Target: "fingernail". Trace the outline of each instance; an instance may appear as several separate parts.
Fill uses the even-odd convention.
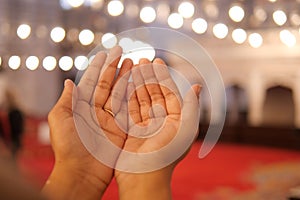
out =
[[[64,81],[64,87],[65,87],[70,84],[71,80],[67,79]]]
[[[202,88],[201,85],[197,85],[196,88],[196,94],[199,98],[200,95],[201,89]]]

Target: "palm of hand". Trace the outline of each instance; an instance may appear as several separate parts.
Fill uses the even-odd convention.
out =
[[[149,116],[145,118],[140,117],[141,121],[138,121],[129,123],[128,136],[125,143],[124,150],[137,153],[147,153],[156,151],[165,146],[175,137],[177,132],[180,125],[180,121],[181,113],[166,113],[162,110],[167,108],[163,107],[165,104],[164,99],[162,95],[160,100],[164,105],[158,105],[146,106],[146,113],[148,109]],[[134,104],[139,100],[134,93],[132,98],[129,102],[129,108],[135,109],[133,107],[138,108]],[[152,113],[162,112],[162,115],[156,115]],[[130,115],[128,116],[129,120],[133,120]],[[179,106],[179,101],[178,101],[176,106]],[[136,111],[131,110],[131,113]]]
[[[52,128],[51,137],[53,148],[55,152],[56,162],[64,163],[74,168],[78,167],[83,172],[95,174],[108,183],[112,177],[113,173],[113,162],[116,162],[118,153],[113,154],[111,158],[112,162],[112,166],[107,166],[100,162],[95,155],[99,154],[98,145],[106,137],[102,137],[98,130],[103,129],[106,136],[113,143],[121,148],[124,142],[125,136],[124,132],[117,126],[110,113],[106,112],[104,108],[110,106],[111,97],[110,97],[117,66],[122,52],[121,48],[117,47],[111,50],[108,58],[104,52],[98,53],[90,65],[88,69],[84,74],[77,87],[71,81],[67,81],[64,92],[58,102],[49,115],[49,123]],[[121,75],[130,69],[132,65],[131,61],[123,61],[123,65],[119,74]],[[122,116],[122,111],[117,114]]]
[[[128,111],[128,122],[129,128],[128,133],[128,137],[124,146],[124,150],[139,153],[151,152],[156,151],[168,144],[176,134],[180,123],[181,110],[180,107],[180,96],[176,86],[169,75],[167,67],[162,60],[156,59],[153,63],[143,58],[140,62],[138,67],[133,68],[132,73],[133,83],[129,83],[127,91]],[[165,87],[166,83],[168,87]]]

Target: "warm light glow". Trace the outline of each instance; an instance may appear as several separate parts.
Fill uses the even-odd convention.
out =
[[[68,0],[60,0],[60,5],[64,10],[68,10],[72,8],[70,4],[69,5]]]
[[[249,35],[248,40],[250,44],[253,48],[257,48],[261,46],[263,43],[263,39],[261,35],[257,33],[253,33]]]
[[[95,37],[93,32],[92,31],[88,29],[85,29],[81,31],[79,35],[79,40],[82,45],[89,45],[93,42]]]
[[[282,10],[278,10],[274,12],[273,15],[273,19],[276,24],[280,26],[284,25],[285,24],[287,20],[287,16],[286,16],[285,12],[282,11]]]
[[[290,31],[286,30],[282,30],[280,33],[280,39],[282,42],[283,43],[287,46],[290,47],[292,47],[296,45],[296,38]]]
[[[104,1],[102,0],[90,0],[90,5],[92,8],[93,9],[100,9],[103,5]]]
[[[122,14],[124,10],[124,7],[122,2],[118,0],[112,0],[108,3],[107,7],[108,13],[112,16],[118,16]]]
[[[118,67],[120,67],[120,66],[122,62],[125,58],[131,58],[134,64],[138,64],[140,59],[142,58],[146,58],[151,61],[152,60],[154,59],[155,55],[155,49],[150,45],[141,41],[134,41],[129,38],[123,38],[123,40],[121,39],[119,43],[122,48],[125,49],[124,54],[122,57]]]
[[[127,4],[125,12],[126,12],[126,15],[132,18],[136,18],[134,17],[138,16],[139,10],[138,6],[134,3],[129,3],[131,4]]]
[[[278,0],[268,0],[271,2],[276,2]]]
[[[167,21],[167,19],[170,13],[170,6],[165,2],[160,2],[158,6],[157,7],[157,19],[163,22]]]
[[[55,69],[57,62],[55,58],[56,57],[50,56],[48,56],[44,58],[43,61],[43,65],[44,69],[48,70],[46,71],[51,71]]]
[[[292,13],[290,16],[290,20],[293,25],[298,26],[300,25],[300,15],[297,13]]]
[[[205,20],[201,18],[199,18],[195,19],[192,23],[192,27],[193,31],[199,34],[201,34],[205,32],[206,32],[208,25],[206,21],[207,20]]]
[[[195,8],[193,4],[189,2],[183,2],[179,5],[178,10],[179,14],[184,18],[191,18],[194,14]]]
[[[126,37],[121,39],[120,40],[118,44],[122,47],[124,53],[126,53],[132,50],[133,46],[132,47],[133,43],[132,39]]]
[[[50,35],[52,40],[57,43],[62,41],[65,37],[66,33],[64,29],[60,27],[56,27],[52,29]]]
[[[73,61],[71,57],[67,56],[64,56],[60,58],[59,62],[59,66],[62,70],[67,71],[68,71],[72,68],[73,64]]]
[[[113,47],[117,44],[117,40],[116,36],[112,33],[107,33],[103,35],[101,39],[102,45],[106,48],[108,49]]]
[[[232,33],[232,38],[236,43],[241,44],[245,42],[247,38],[247,34],[245,30],[238,28],[239,29],[235,29]]]
[[[213,28],[213,32],[215,36],[216,37],[220,39],[222,39],[226,37],[228,33],[228,28],[225,24],[219,23],[220,24],[216,24]]]
[[[172,13],[168,18],[168,23],[171,28],[178,29],[181,27],[182,27],[183,23],[183,19],[181,15],[177,13]]]
[[[75,64],[76,69],[80,70],[84,70],[88,67],[89,61],[87,57],[85,56],[77,56],[74,61],[74,66]]]
[[[245,13],[243,8],[239,6],[234,6],[230,8],[229,13],[230,18],[235,22],[239,22],[243,20]]]
[[[39,38],[45,38],[47,36],[48,32],[48,30],[46,26],[45,25],[41,25],[37,27],[36,30],[36,36]]]
[[[154,9],[151,7],[145,7],[141,9],[140,14],[140,18],[143,22],[148,23],[150,23],[154,21],[156,17],[156,13]]]
[[[26,60],[26,67],[30,70],[35,70],[37,69],[39,65],[39,61],[38,57],[34,56],[29,56]]]
[[[13,55],[15,56],[12,56],[9,58],[8,65],[11,69],[16,70],[20,67],[21,62],[21,58],[19,56]]]
[[[2,57],[0,57],[0,67],[2,64]]]
[[[17,30],[17,34],[19,38],[24,39],[28,38],[31,32],[31,27],[29,25],[25,24],[21,24],[18,28]]]
[[[257,7],[254,9],[254,16],[256,17],[258,21],[263,22],[267,19],[267,14],[266,12],[263,8]]]
[[[84,0],[67,0],[70,6],[72,6],[74,8],[81,6],[84,2]]]
[[[212,18],[217,18],[219,14],[219,11],[217,5],[215,3],[211,2],[211,3],[206,4],[204,8],[204,10],[207,16],[211,17]]]
[[[71,28],[73,29],[69,29],[67,35],[67,39],[72,42],[76,42],[78,40],[79,36],[79,30],[75,28]]]

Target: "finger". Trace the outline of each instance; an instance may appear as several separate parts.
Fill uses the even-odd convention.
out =
[[[183,112],[186,112],[182,114],[191,114],[191,112],[199,109],[199,97],[201,90],[201,86],[197,84],[196,84],[191,87],[191,88],[186,94],[183,100]]]
[[[83,75],[78,85],[78,100],[82,100],[88,102],[89,104],[92,99],[96,84],[97,84],[101,69],[105,61],[106,57],[106,53],[104,52],[101,52],[97,53],[93,60]]]
[[[197,85],[193,85],[191,88],[186,94],[183,100],[182,117],[183,120],[185,120],[181,123],[191,123],[189,124],[195,123],[199,123],[199,112],[200,114],[199,107],[199,97],[201,90],[201,86],[196,84]],[[198,121],[195,121],[196,120]]]
[[[135,90],[135,87],[133,83],[131,81],[129,84],[128,82],[127,93],[128,110],[129,116],[129,127],[131,127],[135,124],[141,123],[142,119],[140,112],[140,107]]]
[[[95,89],[95,93],[94,104],[96,108],[103,108],[110,94],[112,85],[115,75],[119,60],[120,60],[122,52],[122,48],[118,46],[115,46],[110,50],[107,58],[104,64],[104,66],[101,72],[100,77],[97,84]]]
[[[152,64],[148,59],[141,59],[139,63],[140,65],[140,70],[143,77],[144,81],[146,85],[146,88],[150,97],[152,106],[153,115],[156,117],[164,117],[166,113],[163,111],[166,110],[165,100],[155,75]],[[154,106],[155,105],[159,105],[163,107],[163,109],[156,109],[160,107]]]
[[[114,113],[117,114],[120,109],[121,104],[125,97],[128,81],[130,76],[130,72],[133,65],[133,63],[131,59],[125,59],[123,62],[118,75],[114,84],[113,87],[112,91],[107,101],[104,106],[104,108],[110,110]]]
[[[181,112],[181,105],[180,107],[181,98],[180,94],[176,85],[170,75],[167,67],[165,63],[162,59],[156,58],[153,62],[153,67],[155,75],[159,83],[163,96],[165,100],[166,108],[168,114],[180,114]]]
[[[75,97],[74,93],[76,92],[76,88],[74,84],[71,80],[67,79],[64,84],[64,89],[61,95],[61,96],[55,106],[49,114],[49,116],[48,117],[51,122],[56,120],[56,116],[61,116],[62,118],[66,118],[73,115],[72,102],[74,95]]]
[[[127,58],[123,60],[120,70],[116,79],[113,84],[114,86],[119,80],[119,79],[126,75],[129,71],[130,72],[133,66],[133,61],[131,59]]]
[[[150,118],[150,114],[149,112],[151,109],[151,102],[149,94],[145,86],[144,80],[140,71],[140,67],[137,65],[133,67],[132,72],[132,76],[133,82],[135,86],[136,90],[136,94],[137,98],[140,108],[140,112],[142,119],[142,121],[146,121]]]

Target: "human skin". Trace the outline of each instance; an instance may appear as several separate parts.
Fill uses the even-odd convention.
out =
[[[79,137],[74,119],[74,112],[85,112],[87,110],[79,110],[73,107],[82,103],[88,111],[95,110],[99,123],[105,130],[105,134],[113,143],[121,148],[123,146],[126,136],[115,124],[112,116],[104,110],[104,106],[109,100],[110,92],[113,86],[113,82],[119,60],[122,52],[121,48],[118,46],[110,50],[109,55],[103,52],[98,53],[95,57],[77,87],[69,80],[65,81],[63,93],[58,101],[49,114],[48,118],[50,129],[51,142],[55,156],[55,163],[54,168],[43,189],[42,193],[52,199],[100,199],[114,175],[113,168],[109,167],[95,159],[82,143]],[[124,61],[119,74],[120,76],[131,68],[133,62],[129,59]],[[98,80],[102,68],[103,75]],[[89,103],[95,100],[96,103]],[[117,160],[117,157],[111,159]]]
[[[152,63],[146,59],[141,59],[138,65],[134,66],[132,72],[133,83],[130,83],[128,87],[133,87],[132,92],[128,92],[127,101],[128,99],[128,112],[133,121],[129,125],[128,136],[122,150],[137,153],[143,153],[154,152],[166,146],[176,136],[181,122],[181,110],[182,105],[179,92],[175,84],[170,76],[166,65],[163,60],[157,58]],[[172,198],[171,187],[171,179],[175,167],[181,158],[179,158],[162,168],[155,168],[151,171],[143,172],[142,166],[137,173],[127,172],[116,170],[115,175],[119,188],[120,199],[126,200],[133,199],[151,199],[166,200]],[[139,133],[131,132],[140,130],[135,128],[136,126],[143,127],[147,126],[147,129],[152,135],[150,126],[154,125],[149,121],[163,116],[164,122],[158,131],[153,136],[149,137],[139,138]],[[193,97],[194,92],[198,98],[201,89],[199,85],[194,85],[187,96],[183,101],[183,105]],[[155,105],[160,105],[166,113],[162,113],[160,109],[154,109]],[[126,159],[127,164],[129,162],[126,157],[122,158],[122,152],[119,159]],[[160,82],[167,83],[168,87],[163,86]],[[144,163],[133,163],[133,165],[141,165]]]
[[[139,64],[133,67],[132,61],[128,59],[123,61],[120,71],[115,79],[117,67],[122,51],[121,47],[113,47],[107,56],[104,52],[98,53],[76,87],[69,79],[65,81],[64,89],[60,98],[51,111],[48,118],[50,127],[51,141],[55,156],[55,164],[52,172],[42,191],[42,193],[50,199],[100,199],[114,176],[118,184],[120,199],[171,199],[171,189],[170,184],[173,171],[179,159],[161,168],[142,173],[125,172],[121,170],[115,170],[113,166],[108,166],[95,158],[86,148],[81,141],[75,122],[74,116],[84,117],[83,115],[94,110],[99,124],[107,137],[113,144],[120,148],[119,154],[113,154],[111,158],[117,166],[123,151],[138,153],[150,152],[158,150],[168,144],[176,134],[181,121],[181,104],[177,90],[171,91],[167,88],[161,86],[157,83],[144,85],[138,88],[133,87],[140,78],[146,80],[145,74],[150,74],[150,78],[157,79],[154,70],[156,66],[163,66],[167,73],[165,63],[160,59],[155,59],[152,64],[148,59],[141,59]],[[149,112],[153,104],[159,104],[166,110],[164,127],[153,137],[145,138],[134,137],[140,133],[132,132],[134,126],[148,126],[150,118],[157,117],[156,113],[150,117]],[[114,89],[118,89],[120,94],[127,95],[127,116],[123,115],[128,123],[126,129],[119,127],[114,115],[106,110],[112,110],[112,100],[119,97],[113,96]],[[121,77],[125,76],[132,70],[133,83],[123,84],[121,88],[115,88],[115,85]],[[198,98],[200,91],[200,86],[195,84],[189,92],[195,94]],[[80,110],[76,109],[76,105],[81,105]],[[143,65],[149,65],[144,68],[138,69]],[[175,85],[171,80],[167,84]],[[120,108],[116,109],[120,112],[125,111]],[[128,118],[133,119],[130,124]],[[129,93],[131,89],[135,92]],[[88,124],[86,124],[88,133]]]

